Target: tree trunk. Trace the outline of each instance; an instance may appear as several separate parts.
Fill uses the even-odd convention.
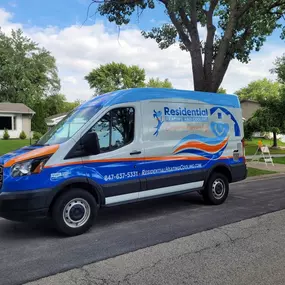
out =
[[[273,147],[277,147],[277,133],[275,132],[273,132]]]

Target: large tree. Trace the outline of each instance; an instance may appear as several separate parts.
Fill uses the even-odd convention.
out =
[[[146,82],[146,77],[145,70],[136,65],[128,66],[122,63],[117,63],[113,62],[108,64],[99,66],[98,68],[92,70],[85,78],[88,82],[90,86],[90,88],[95,90],[95,96],[98,95],[117,90],[132,88],[144,87],[163,88],[173,88],[172,84],[167,78],[163,81],[158,78],[150,78],[148,82]]]
[[[6,35],[0,31],[0,101],[8,101],[14,103],[23,103],[32,108],[37,101],[47,96],[58,92],[60,88],[60,82],[57,73],[57,69],[54,57],[46,50],[40,47],[30,39],[24,36],[21,30],[14,31],[13,29],[11,36]]]
[[[236,59],[243,63],[247,63],[250,59],[250,53],[254,50],[258,51],[261,47],[268,36],[276,29],[282,27],[283,31],[282,36],[285,37],[285,27],[278,21],[283,17],[285,10],[285,0],[182,0],[91,0],[91,3],[98,3],[98,12],[102,15],[107,16],[108,20],[121,26],[129,23],[133,14],[139,14],[145,10],[150,9],[158,9],[162,4],[170,22],[158,27],[154,27],[151,31],[144,31],[142,32],[145,37],[155,39],[161,49],[165,49],[172,45],[178,41],[182,50],[187,51],[191,56],[193,79],[194,77],[194,90],[216,92],[222,82],[231,60]],[[199,26],[206,27],[206,40],[202,40],[199,30]]]
[[[40,47],[30,39],[23,35],[21,30],[14,31],[14,29],[9,36],[0,31],[0,102],[23,103],[33,109],[36,113],[32,120],[32,130],[42,133],[46,131],[47,127],[45,123],[45,118],[52,115],[59,113],[67,112],[78,106],[80,102],[67,102],[66,97],[58,92],[60,88],[60,81],[57,73],[57,69],[55,59],[48,51]]]
[[[265,78],[263,79],[250,82],[250,83],[246,86],[235,92],[239,97],[241,99],[247,99],[257,101],[261,103],[261,102],[270,98],[277,98],[279,95],[279,93],[281,86],[278,82],[274,82]]]
[[[145,73],[144,69],[142,69],[135,65],[131,66],[128,66],[122,63],[117,63],[114,62],[104,65],[92,70],[85,78],[88,82],[90,86],[90,88],[95,89],[95,95],[99,95],[116,90],[123,89],[138,87],[144,87]]]
[[[256,111],[253,117],[248,120],[245,125],[245,128],[250,130],[252,134],[253,131],[269,132],[273,132],[273,147],[277,147],[277,134],[285,132],[285,88],[283,87],[280,91],[279,96],[275,97],[270,97],[266,100],[262,100],[262,107]]]
[[[167,79],[163,80],[158,79],[160,78],[150,78],[146,85],[147,87],[158,88],[167,88],[172,89],[173,87],[172,83]]]

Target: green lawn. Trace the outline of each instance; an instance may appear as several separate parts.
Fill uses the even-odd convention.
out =
[[[280,157],[276,158],[273,158],[273,162],[277,164],[285,164],[285,157]]]
[[[30,140],[14,140],[10,139],[12,140],[0,140],[0,155],[2,155],[17,149],[22,147],[25,146],[30,145]]]
[[[248,175],[246,176],[251,177],[265,175],[271,174],[275,174],[276,172],[265,170],[261,170],[249,167],[248,168]]]
[[[255,151],[256,152],[258,144],[258,141],[261,140],[264,146],[265,145],[270,146],[274,143],[273,142],[272,140],[260,139],[253,139],[250,141],[246,141],[245,144],[245,154],[248,155],[254,155]],[[273,154],[285,154],[285,149],[270,149],[270,153]],[[278,146],[283,147],[285,147],[285,143],[278,141]]]

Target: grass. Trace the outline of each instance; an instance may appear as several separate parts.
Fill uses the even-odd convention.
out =
[[[250,141],[246,141],[245,144],[245,154],[248,155],[254,155],[257,149],[259,139],[260,140],[261,140],[264,145],[270,146],[274,143],[273,142],[272,140],[260,139],[255,138]],[[284,154],[285,156],[285,149],[270,149],[270,153],[273,154]],[[278,141],[278,146],[282,146],[285,147],[285,143]]]
[[[30,145],[30,140],[15,140],[9,139],[11,140],[0,140],[0,155],[2,155],[20,148],[25,146]]]
[[[273,158],[273,162],[277,164],[285,164],[285,157],[280,157],[276,158]]]
[[[265,175],[274,174],[277,173],[273,171],[263,170],[258,169],[254,168],[248,167],[248,175],[246,176],[250,177],[259,176]]]

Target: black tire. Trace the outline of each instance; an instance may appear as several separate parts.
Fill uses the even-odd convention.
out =
[[[228,196],[229,192],[229,184],[228,180],[226,176],[220,173],[213,173],[208,180],[204,189],[202,192],[202,197],[203,195],[204,201],[208,204],[215,205],[219,205],[223,203],[224,203]]]
[[[74,236],[82,234],[89,230],[92,226],[95,219],[97,215],[98,210],[98,206],[94,197],[90,193],[85,190],[79,189],[71,189],[65,192],[57,198],[52,208],[52,219],[54,223],[57,230],[62,233],[68,236]],[[79,224],[82,223],[82,225]]]

